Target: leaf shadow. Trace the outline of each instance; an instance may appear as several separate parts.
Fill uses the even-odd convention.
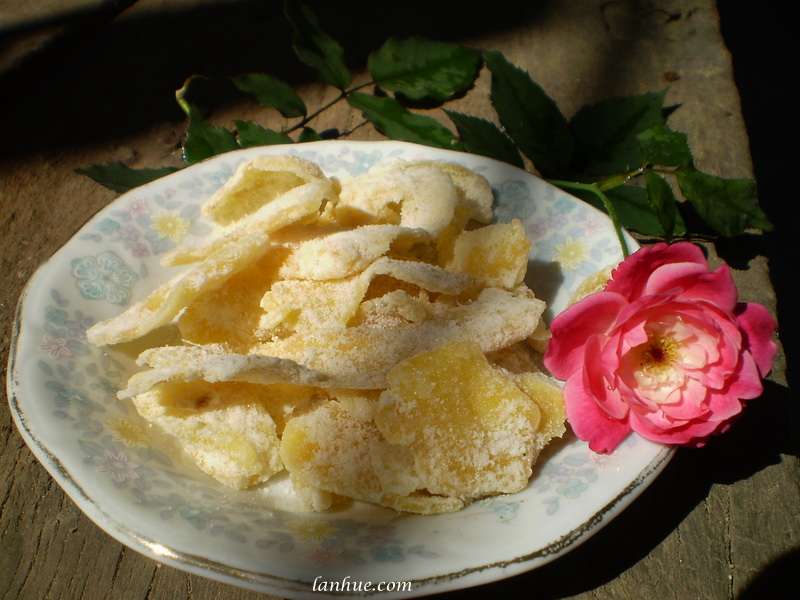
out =
[[[292,50],[292,29],[283,12],[283,0],[231,0],[224,2],[202,2],[176,10],[165,3],[159,8],[135,6],[110,22],[84,14],[71,16],[78,35],[60,35],[58,44],[44,45],[12,69],[0,69],[0,129],[13,144],[3,144],[2,155],[19,157],[52,150],[117,139],[150,129],[159,122],[183,123],[184,116],[175,101],[174,93],[191,75],[202,75],[214,82],[206,91],[209,105],[218,106],[244,97],[225,81],[230,76],[250,72],[266,72],[296,87],[318,80],[310,68],[301,63]],[[323,29],[344,47],[348,65],[353,69],[363,69],[368,53],[379,48],[388,37],[424,36],[439,41],[459,41],[518,26],[521,22],[537,18],[553,3],[549,0],[513,3],[513,11],[491,11],[478,20],[456,0],[434,2],[411,0],[401,3],[339,3],[305,0],[315,13]],[[53,16],[0,28],[0,49],[11,39],[19,44],[45,36],[55,20],[63,30],[70,27],[70,14],[61,18]]]

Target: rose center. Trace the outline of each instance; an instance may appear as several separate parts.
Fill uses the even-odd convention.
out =
[[[653,374],[662,373],[673,368],[671,363],[679,358],[678,344],[672,337],[661,334],[650,334],[648,337],[648,342],[644,344],[640,355],[641,369]]]

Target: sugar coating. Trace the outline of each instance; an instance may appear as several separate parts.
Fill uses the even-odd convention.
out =
[[[289,359],[253,354],[232,354],[217,345],[205,346],[167,346],[150,349],[141,353],[137,361],[140,366],[146,365],[151,368],[135,373],[128,381],[126,387],[117,393],[120,398],[130,398],[148,391],[157,384],[176,380],[183,381],[203,380],[209,382],[234,381],[254,383],[266,385],[285,382],[295,385],[321,386],[330,383],[325,375],[311,370]]]
[[[474,301],[461,305],[448,305],[423,321],[391,328],[379,328],[363,325],[337,330],[324,329],[294,334],[287,338],[255,345],[251,352],[292,360],[328,377],[342,388],[379,389],[386,387],[386,375],[399,361],[447,342],[462,340],[474,340],[484,352],[491,352],[524,339],[535,331],[545,307],[544,303],[525,290],[519,289],[513,292],[497,288],[485,288]]]
[[[528,259],[531,243],[525,234],[523,226],[517,218],[509,223],[495,224],[469,231],[462,231],[454,241],[451,259],[447,267],[455,272],[468,274],[480,279],[487,286],[513,289],[521,284],[527,270]]]
[[[321,281],[298,279],[289,279],[276,282],[264,296],[260,304],[264,312],[257,332],[258,338],[267,338],[273,335],[284,335],[288,332],[308,332],[344,329],[355,314],[375,278],[383,274],[410,284],[428,292],[456,296],[479,288],[478,280],[468,274],[454,273],[437,266],[424,263],[380,257],[373,261],[364,271],[350,277]]]
[[[293,189],[309,182],[327,179],[317,164],[298,157],[278,155],[278,156],[258,157],[244,164],[234,174],[203,206],[203,213],[209,216],[217,223],[226,226],[254,212]]]
[[[271,234],[294,224],[314,221],[319,217],[326,201],[333,199],[335,195],[331,180],[323,179],[310,182],[291,189],[284,194],[264,205],[254,212],[246,215],[235,221],[233,225],[218,232],[217,237],[200,246],[188,246],[174,249],[162,259],[162,263],[168,265],[181,265],[205,260],[216,251],[218,247],[239,243],[241,239],[255,232]]]
[[[422,352],[399,363],[388,375],[389,388],[380,396],[375,423],[388,442],[408,448],[413,456],[417,475],[423,488],[432,493],[468,500],[494,494],[517,492],[526,486],[531,474],[533,460],[538,453],[534,437],[539,427],[540,411],[535,402],[510,379],[492,368],[480,347],[471,340],[440,345],[432,351]]]
[[[242,489],[267,480],[284,467],[279,454],[279,439],[274,421],[259,398],[266,386],[226,382],[222,383],[211,383],[203,381],[160,383],[147,392],[135,397],[134,404],[142,416],[179,440],[187,453],[191,455],[202,470],[231,487]]]
[[[319,406],[314,410],[288,422],[281,441],[280,454],[293,479],[307,486],[350,498],[370,502],[391,508],[424,514],[450,512],[463,508],[463,501],[457,498],[430,495],[412,490],[407,494],[398,494],[384,489],[373,462],[373,445],[381,443],[381,435],[373,423],[354,418],[336,402],[330,402]]]
[[[175,248],[161,262],[182,269],[181,273],[125,312],[90,329],[90,341],[96,344],[127,342],[169,323],[177,324],[183,343],[147,349],[139,357],[140,372],[133,374],[118,397],[132,400],[143,417],[177,438],[201,469],[232,488],[259,485],[281,470],[287,471],[297,499],[307,510],[322,512],[349,499],[367,501],[399,511],[433,514],[458,510],[476,498],[524,488],[541,447],[565,430],[560,387],[542,371],[540,354],[549,335],[541,317],[546,307],[524,283],[530,244],[519,221],[491,225],[493,194],[487,179],[458,164],[433,161],[400,161],[378,164],[363,175],[341,180],[325,177],[317,165],[296,157],[268,157],[246,162],[202,209],[216,223],[213,235],[203,245]]]
[[[135,339],[173,320],[181,310],[203,293],[217,288],[235,274],[244,269],[265,254],[268,238],[264,233],[252,233],[233,242],[219,246],[201,263],[195,264],[163,285],[116,317],[97,323],[87,330],[87,340],[94,345],[117,344]]]
[[[397,240],[406,244],[429,241],[431,236],[424,230],[390,225],[377,224],[328,233],[299,244],[294,248],[280,269],[279,276],[284,279],[332,280],[350,276],[363,271],[379,258],[387,254]]]

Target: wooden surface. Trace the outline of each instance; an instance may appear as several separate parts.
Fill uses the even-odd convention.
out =
[[[0,1],[0,58],[0,97],[0,175],[2,363],[7,366],[16,301],[33,271],[114,195],[73,170],[118,159],[137,167],[176,164],[183,123],[172,92],[194,73],[220,76],[255,70],[268,71],[292,81],[312,108],[329,98],[331,93],[312,84],[289,50],[290,33],[278,1],[199,1],[79,2],[80,35],[70,35],[70,19],[61,17],[68,3]],[[656,482],[607,528],[564,558],[526,575],[445,597],[570,598],[763,598],[780,581],[796,574],[800,549],[800,470],[784,356],[780,353],[763,398],[753,402],[733,429],[701,451],[681,451]],[[712,0],[537,0],[494,4],[514,7],[475,15],[463,9],[463,2],[412,2],[399,5],[311,2],[325,28],[347,48],[354,69],[389,36],[417,34],[498,50],[532,74],[569,116],[583,104],[609,97],[668,89],[667,104],[681,104],[669,123],[688,134],[701,169],[728,177],[752,177],[753,170],[738,92]],[[32,456],[14,427],[7,402],[0,405],[0,597],[11,599],[251,599],[265,597],[161,565],[113,541],[79,511]],[[734,267],[743,300],[761,302],[775,313],[776,303],[763,244],[757,239],[720,249]],[[244,106],[229,104],[209,117],[228,126],[232,118],[255,118],[272,127],[281,124]],[[485,94],[472,92],[455,109],[491,118]],[[359,120],[343,105],[330,112],[318,126],[345,128]],[[354,139],[381,139],[377,133],[362,127]],[[126,3],[133,7],[112,19]],[[57,22],[58,36],[46,29]]]

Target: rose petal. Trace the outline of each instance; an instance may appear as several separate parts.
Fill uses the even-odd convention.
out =
[[[613,271],[611,280],[605,290],[621,294],[630,299],[639,298],[644,294],[644,290],[651,273],[662,265],[674,263],[695,263],[700,265],[707,271],[707,261],[701,249],[692,243],[680,242],[670,245],[663,243],[659,243],[652,246],[644,246],[632,254]]]
[[[772,364],[777,351],[777,344],[771,340],[777,324],[763,305],[752,303],[742,303],[737,308],[735,313],[737,321],[745,337],[745,344],[754,358],[762,377],[766,376],[772,368]]]
[[[714,421],[695,421],[676,427],[665,429],[654,427],[651,422],[632,413],[629,421],[631,425],[632,430],[647,439],[659,443],[699,447],[705,444],[710,436],[722,429],[725,423]]]
[[[592,451],[600,453],[611,453],[632,431],[626,421],[613,419],[604,411],[600,408],[592,395],[587,393],[583,385],[583,377],[575,376],[566,382],[564,389],[565,411],[573,431],[578,438],[589,442],[589,447]]]
[[[692,302],[705,301],[712,303],[727,311],[733,311],[738,302],[738,292],[727,265],[723,265],[714,272],[686,279],[678,278],[673,281],[673,285],[680,287],[682,292],[676,297],[681,300],[685,299]]]
[[[621,296],[604,292],[591,294],[559,314],[551,323],[551,339],[544,357],[544,364],[554,377],[563,381],[582,368],[583,362],[583,347],[589,337],[598,333],[606,333],[614,324],[618,313],[628,302]]]
[[[743,352],[740,367],[736,377],[730,382],[729,393],[740,399],[747,400],[759,397],[763,391],[763,384],[761,379],[761,375],[755,360],[749,352]]]

